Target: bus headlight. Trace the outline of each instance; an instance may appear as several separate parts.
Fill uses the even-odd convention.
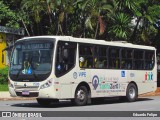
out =
[[[52,79],[50,80],[48,80],[45,84],[41,85],[40,89],[43,89],[51,86],[52,84]]]

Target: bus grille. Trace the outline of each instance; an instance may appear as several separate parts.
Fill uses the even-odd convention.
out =
[[[38,91],[39,86],[26,86],[28,87],[20,86],[15,86],[15,90],[18,91],[26,90],[29,91]]]

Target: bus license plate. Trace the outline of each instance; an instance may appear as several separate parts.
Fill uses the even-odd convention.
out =
[[[29,91],[22,91],[22,95],[29,95]]]

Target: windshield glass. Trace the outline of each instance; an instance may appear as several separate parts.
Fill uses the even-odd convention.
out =
[[[40,81],[44,80],[50,75],[52,67],[53,48],[53,41],[45,40],[30,40],[28,41],[22,41],[17,43],[14,48],[13,51],[11,59],[10,72],[10,76],[12,80],[19,81]]]

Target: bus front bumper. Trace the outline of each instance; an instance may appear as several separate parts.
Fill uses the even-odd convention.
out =
[[[9,92],[11,97],[30,97],[43,98],[58,99],[60,98],[60,94],[58,92],[60,91],[55,91],[57,90],[53,87],[50,87],[42,89],[36,90],[38,91],[27,90],[23,89],[25,90],[20,89],[22,90],[11,88],[13,87],[9,87]]]

